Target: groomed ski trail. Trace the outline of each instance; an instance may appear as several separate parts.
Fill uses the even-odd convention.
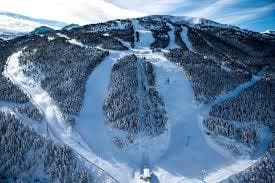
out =
[[[93,147],[90,147],[78,132],[73,128],[65,124],[65,121],[60,110],[48,93],[40,87],[39,83],[37,83],[31,78],[27,77],[24,75],[22,66],[19,63],[19,58],[22,54],[22,50],[13,54],[8,58],[6,67],[3,73],[5,77],[8,77],[14,84],[18,86],[27,94],[31,101],[43,114],[45,118],[44,122],[45,121],[48,125],[48,129],[54,138],[59,141],[69,146],[78,154],[88,161],[93,164],[100,169],[105,173],[110,176],[110,182],[115,182],[125,179],[124,175],[120,175],[121,169],[123,172],[123,167],[118,167],[113,164],[102,159],[98,156],[93,153]],[[111,61],[117,57],[112,54],[111,54],[103,60],[103,63]]]
[[[112,65],[118,59],[128,54],[134,53],[140,58],[145,57],[148,61],[153,63],[156,71],[156,77],[157,89],[165,102],[168,115],[167,127],[169,134],[167,137],[168,145],[162,149],[161,155],[156,155],[158,158],[153,161],[151,165],[153,172],[153,177],[155,181],[164,182],[201,182],[201,178],[202,170],[207,170],[208,175],[205,179],[206,181],[215,182],[226,176],[236,173],[231,167],[238,168],[240,171],[245,169],[255,162],[255,160],[232,160],[232,157],[223,156],[216,148],[213,148],[213,142],[205,137],[201,124],[201,118],[207,110],[203,110],[194,104],[195,100],[191,85],[182,69],[175,64],[167,60],[162,53],[153,53],[149,48],[153,40],[150,30],[140,29],[141,34],[140,41],[136,49],[131,49],[127,51],[110,51],[110,55],[105,58],[100,65],[98,65],[92,73],[87,83],[87,91],[85,95],[85,101],[80,116],[76,118],[77,122],[75,129],[65,125],[60,110],[56,105],[47,92],[30,78],[25,77],[18,59],[21,52],[15,53],[8,58],[7,66],[3,74],[8,77],[28,95],[33,103],[43,112],[46,118],[45,120],[55,138],[68,145],[75,151],[90,162],[104,169],[109,174],[120,182],[140,182],[139,176],[135,176],[140,170],[132,156],[128,156],[128,154],[115,149],[107,132],[104,122],[104,115],[102,111],[103,102],[107,92]],[[218,97],[214,104],[227,100],[238,95],[245,89],[256,83],[263,75],[259,75],[253,79],[250,83],[245,84],[239,88],[222,96]],[[76,40],[71,41],[68,37],[69,43],[89,48]],[[158,146],[158,143],[148,144]],[[189,45],[191,51],[192,45]],[[105,76],[100,78],[97,76]],[[154,156],[153,152],[150,156]]]

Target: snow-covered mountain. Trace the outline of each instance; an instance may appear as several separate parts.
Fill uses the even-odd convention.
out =
[[[50,27],[54,29],[59,29],[67,25],[66,23],[55,21],[40,19],[38,19],[17,14],[5,12],[0,11],[0,38],[7,40],[7,39],[11,39],[17,36],[21,36],[32,31],[36,28],[37,28],[41,26],[45,26]]]
[[[274,182],[275,162],[274,114],[275,98],[275,72],[274,68],[275,58],[275,43],[273,37],[232,26],[220,24],[206,19],[154,15],[135,19],[115,20],[103,23],[80,26],[72,25],[60,30],[54,30],[43,27],[37,29],[31,33],[9,40],[0,40],[0,117],[0,144],[0,181],[9,182],[17,181],[38,182],[173,182]],[[143,172],[143,167],[148,167],[150,172]],[[144,179],[149,173],[150,179]]]
[[[261,33],[266,34],[275,35],[275,31],[271,30],[267,30]]]

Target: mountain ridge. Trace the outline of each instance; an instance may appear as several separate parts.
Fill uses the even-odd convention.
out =
[[[185,18],[176,21],[174,16],[160,16],[156,15],[139,18],[109,21],[102,23],[85,25],[68,29],[47,31],[36,34],[29,34],[6,41],[0,42],[1,83],[0,90],[0,115],[4,116],[0,124],[5,133],[0,135],[7,142],[2,153],[6,155],[0,162],[1,178],[8,181],[15,177],[20,180],[49,180],[60,181],[76,179],[88,182],[92,180],[100,182],[145,182],[141,178],[143,166],[148,166],[152,174],[151,182],[164,182],[223,182],[238,181],[242,182],[254,180],[261,182],[274,181],[274,114],[274,52],[275,46],[273,37],[218,24],[211,21]],[[43,164],[32,162],[24,156],[17,157],[8,151],[10,144],[8,139],[12,137],[16,139],[21,137],[17,133],[14,137],[12,129],[24,127],[11,127],[8,131],[5,127],[9,120],[16,124],[22,124],[32,129],[36,133],[26,132],[30,137],[43,136],[42,142],[53,141],[54,145],[48,155],[57,152],[53,157],[43,156]],[[31,146],[20,146],[16,152],[26,154],[32,152],[34,159],[39,159],[39,150]],[[28,177],[38,165],[42,174],[35,173],[33,177]],[[30,164],[29,170],[20,164]],[[65,162],[57,166],[60,159]],[[21,136],[22,144],[26,138]],[[14,167],[18,172],[13,173]]]

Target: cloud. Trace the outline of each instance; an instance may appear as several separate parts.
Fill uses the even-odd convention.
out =
[[[8,12],[13,12],[24,15],[38,18],[51,19],[64,22],[73,23],[83,24],[100,22],[112,19],[123,18],[135,17],[145,15],[145,14],[136,11],[124,9],[103,0],[56,0],[45,0],[41,1],[37,0],[0,0],[1,2],[0,10]]]
[[[262,15],[271,11],[275,10],[275,3],[272,4],[256,8],[243,9],[239,11],[231,13],[225,15],[220,17],[221,18],[216,18],[216,21],[224,22],[228,24],[239,24],[245,21],[247,21],[255,19]]]
[[[274,10],[275,3],[272,3],[272,0],[265,0],[261,1],[253,0],[202,0],[198,1],[188,0],[127,0],[129,1],[121,0],[0,0],[0,11],[11,12],[37,18],[57,20],[62,22],[83,24],[96,23],[113,19],[139,17],[154,14],[169,14],[173,15],[199,17],[210,19],[223,23],[234,24],[241,24],[248,20],[256,19],[264,14]]]
[[[207,3],[203,4],[199,7],[196,9],[190,11],[186,13],[185,14],[185,15],[193,17],[210,18],[217,17],[215,16],[220,15],[223,10],[228,7],[240,3],[241,0],[219,0],[217,1],[208,1]]]
[[[180,6],[186,6],[191,3],[193,2],[189,0],[128,0],[126,3],[125,0],[107,0],[107,2],[109,2],[118,6],[126,9],[133,10],[140,12],[142,12],[145,14],[167,14],[167,13],[172,11],[176,8]]]
[[[254,1],[242,0],[217,0],[215,1],[208,1],[204,3],[203,3],[198,7],[190,11],[179,15],[184,15],[194,17],[198,17],[210,19],[222,23],[230,24],[234,24],[235,25],[240,24],[246,21],[255,19],[266,13],[275,10],[275,3],[270,3],[266,5],[262,5],[261,7],[251,8],[242,8],[238,6],[242,3],[248,6],[253,6],[253,2],[255,3]]]

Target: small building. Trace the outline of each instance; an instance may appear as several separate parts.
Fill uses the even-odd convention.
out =
[[[162,51],[161,48],[152,48],[152,52],[161,52]]]
[[[146,166],[145,166],[143,170],[143,174],[139,177],[142,179],[146,181],[150,181],[151,177],[151,173],[149,168]]]

